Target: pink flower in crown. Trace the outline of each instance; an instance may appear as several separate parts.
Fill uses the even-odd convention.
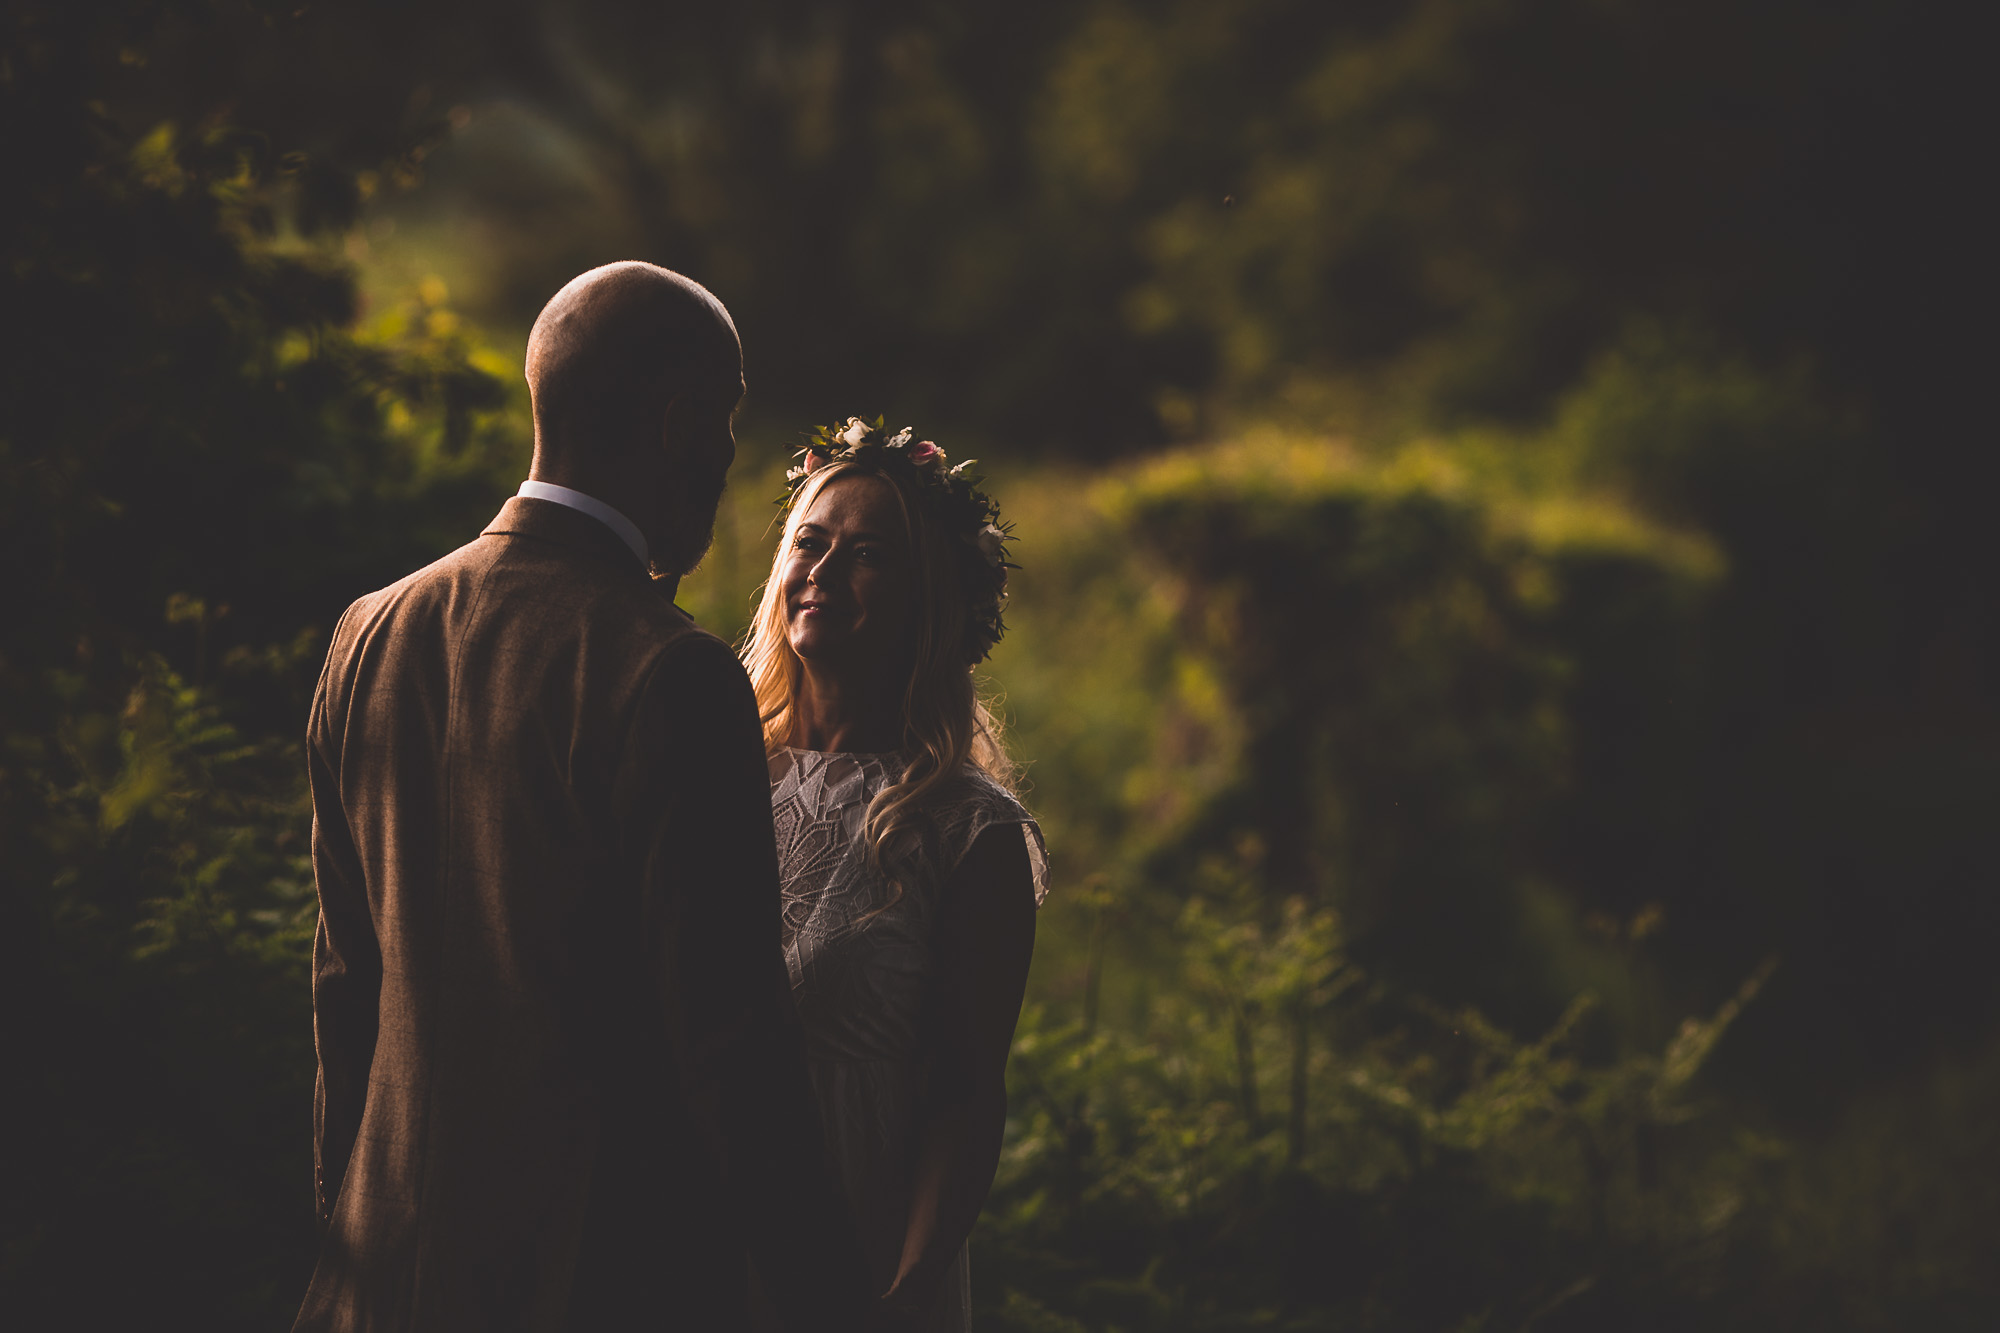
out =
[[[909,456],[912,463],[919,466],[927,465],[941,458],[941,452],[933,442],[926,440],[909,446]]]
[[[805,455],[803,466],[803,475],[809,475],[825,463],[825,459],[816,451],[808,450]]]

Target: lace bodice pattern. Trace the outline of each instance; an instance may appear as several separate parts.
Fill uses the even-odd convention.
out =
[[[891,866],[903,886],[898,898],[887,876],[870,865],[862,834],[868,802],[901,774],[899,756],[781,750],[770,758],[773,809],[783,896],[782,942],[833,1157],[855,1209],[878,1281],[886,1288],[900,1257],[917,1146],[915,1117],[923,1082],[925,1018],[931,1002],[934,930],[941,891],[979,835],[995,825],[1018,825],[1026,839],[1037,902],[1047,893],[1046,853],[1039,827],[1017,799],[983,773],[969,767],[926,801],[920,840]],[[969,1328],[969,1289],[963,1253],[929,1330],[950,1333]]]

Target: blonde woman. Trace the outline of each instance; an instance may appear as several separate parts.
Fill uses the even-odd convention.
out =
[[[953,1333],[970,1328],[967,1239],[993,1180],[1005,1117],[1004,1069],[1025,983],[1046,875],[1041,832],[1011,791],[1012,770],[971,674],[1002,633],[1006,537],[991,501],[930,442],[855,420],[816,432],[793,471],[784,532],[743,652],[763,717],[782,879],[784,948],[832,1156],[858,1220],[888,1328]]]

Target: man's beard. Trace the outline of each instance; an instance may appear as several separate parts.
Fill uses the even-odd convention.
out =
[[[684,576],[694,572],[712,545],[715,523],[726,484],[726,472],[722,478],[709,478],[673,489],[668,509],[666,527],[659,544],[650,554],[652,566],[662,571]]]

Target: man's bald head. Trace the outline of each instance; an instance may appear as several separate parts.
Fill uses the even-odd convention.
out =
[[[533,400],[537,454],[614,451],[657,444],[668,402],[680,395],[726,396],[732,406],[741,389],[742,357],[735,325],[721,303],[699,283],[657,265],[629,260],[591,270],[570,281],[548,302],[531,330],[525,373]]]
[[[692,571],[706,550],[734,451],[732,416],[743,392],[741,347],[730,315],[706,289],[679,274],[642,262],[622,262],[591,270],[568,283],[543,309],[529,338],[526,373],[533,399],[536,444],[530,477],[583,491],[615,507],[645,535],[656,568],[682,574]]]

